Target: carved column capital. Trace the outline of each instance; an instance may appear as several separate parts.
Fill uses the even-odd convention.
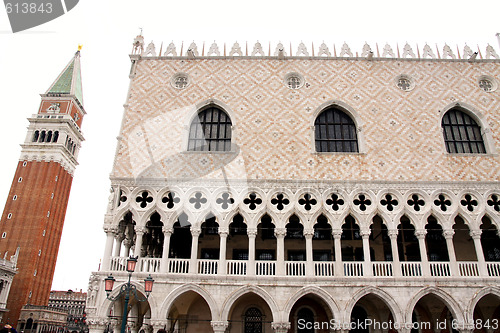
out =
[[[143,235],[145,233],[146,229],[145,227],[136,227],[135,230],[136,234],[139,235]]]
[[[227,237],[227,236],[229,232],[227,228],[222,228],[220,226],[218,232],[220,237]]]
[[[445,239],[452,239],[454,234],[455,234],[455,231],[450,229],[446,229],[448,230],[443,230],[443,235]]]
[[[113,225],[104,225],[103,228],[106,234],[107,233],[116,233],[118,230],[117,226]]]
[[[191,229],[191,235],[194,237],[199,237],[199,236],[201,233],[201,229]]]
[[[415,231],[415,235],[417,238],[418,239],[424,239],[427,233],[427,230],[425,229],[419,229]]]
[[[360,234],[363,239],[368,239],[371,233],[370,230],[362,230],[361,229]]]
[[[258,233],[257,228],[249,228],[248,227],[247,232],[248,237],[256,237],[257,233]]]
[[[226,330],[229,324],[228,325],[228,321],[211,321],[211,325],[213,329],[214,333],[224,333]]]
[[[478,229],[480,230],[470,230],[469,235],[470,233],[470,236],[474,239],[479,239],[481,238],[482,230]]]
[[[173,228],[169,227],[164,227],[166,226],[162,227],[162,232],[163,232],[165,236],[171,236],[173,233]]]
[[[281,237],[285,237],[286,235],[286,228],[275,228],[274,233],[277,238]]]
[[[389,229],[388,231],[388,235],[391,239],[393,238],[397,238],[399,231],[398,229]]]
[[[304,232],[303,233],[305,238],[308,239],[306,238],[310,238],[312,239],[314,235],[314,229],[304,229]]]
[[[271,325],[272,329],[276,332],[274,333],[286,333],[291,327],[291,323],[289,322],[272,322]]]
[[[334,229],[332,230],[332,234],[334,238],[335,239],[340,239],[342,235],[342,229]]]

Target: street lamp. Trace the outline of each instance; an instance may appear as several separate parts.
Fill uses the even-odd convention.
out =
[[[114,301],[118,300],[124,293],[125,297],[125,301],[122,319],[121,333],[125,333],[126,322],[127,320],[128,305],[130,297],[130,292],[132,291],[137,300],[142,302],[146,301],[152,291],[154,281],[150,274],[144,281],[145,287],[146,298],[142,297],[142,299],[138,297],[135,285],[131,284],[131,278],[132,274],[135,270],[135,268],[137,261],[137,257],[130,256],[127,260],[127,265],[126,269],[129,274],[127,284],[121,285],[120,291],[118,295],[114,297],[110,297],[110,294],[113,289],[115,278],[111,275],[104,279],[105,281],[105,290],[107,294],[107,299]]]

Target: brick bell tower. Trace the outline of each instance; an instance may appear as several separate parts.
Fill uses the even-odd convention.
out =
[[[55,268],[74,171],[77,165],[77,157],[83,137],[81,130],[82,119],[86,113],[83,106],[80,66],[80,48],[45,94],[41,94],[41,101],[38,113],[29,118],[29,127],[15,174],[0,222],[0,256],[5,257],[18,256],[17,261],[18,272],[13,281],[7,303],[8,312],[3,316],[3,322],[16,327],[21,309],[25,304],[38,305],[47,305]]]

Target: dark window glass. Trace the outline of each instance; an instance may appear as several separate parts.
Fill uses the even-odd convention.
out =
[[[476,154],[481,153],[486,153],[485,146],[481,134],[480,126],[468,115],[464,112],[458,109],[452,109],[443,116],[442,125],[443,133],[447,152],[452,153],[472,153]]]
[[[244,322],[245,327],[244,332],[247,333],[262,333],[263,331],[262,318],[262,314],[260,310],[254,307],[248,309],[245,313],[244,319],[245,323]]]
[[[358,152],[358,145],[357,140],[356,127],[352,119],[344,112],[339,109],[333,107],[327,109],[318,115],[315,121],[315,143],[317,152]]]
[[[298,311],[297,316],[297,322],[300,322],[299,321],[305,325],[300,325],[300,328],[297,328],[297,332],[300,333],[314,333],[315,331],[314,326],[315,322],[313,313],[310,309],[306,308],[303,308]]]
[[[193,120],[190,127],[189,135],[188,150],[193,151],[231,151],[231,128],[232,124],[230,119],[225,112],[215,107],[210,107],[200,112]]]

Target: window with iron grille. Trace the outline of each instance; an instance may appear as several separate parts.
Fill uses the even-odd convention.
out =
[[[245,313],[244,319],[245,323],[245,333],[262,333],[263,331],[262,318],[262,312],[258,309],[254,307],[250,307]]]
[[[484,142],[481,133],[481,129],[474,119],[464,112],[459,109],[451,109],[443,116],[442,125],[443,133],[447,151],[449,153],[465,153],[482,154],[486,153]]]
[[[216,107],[210,107],[201,111],[193,120],[190,127],[188,146],[188,151],[231,151],[231,128],[232,124],[228,115],[222,110]]]
[[[317,152],[358,152],[358,144],[357,140],[356,127],[353,120],[343,111],[335,107],[331,107],[320,113],[315,121],[315,144]]]

